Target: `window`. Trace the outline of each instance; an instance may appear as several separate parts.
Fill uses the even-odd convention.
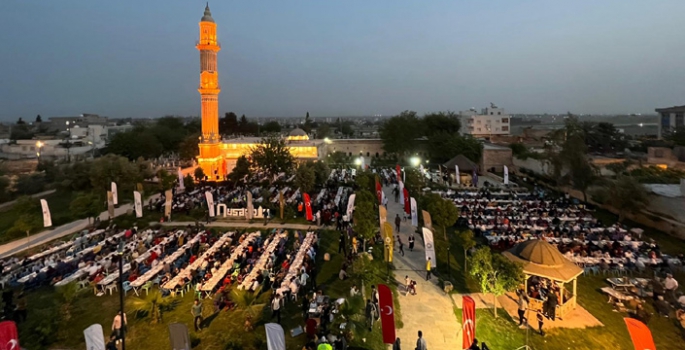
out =
[[[680,127],[684,126],[684,117],[682,112],[678,113],[676,113],[675,118],[675,125],[676,127]]]
[[[668,128],[669,126],[670,128],[670,115],[667,113],[662,113],[661,116],[661,121],[662,127]]]
[[[509,131],[509,127],[507,126],[502,126],[502,131],[507,131],[508,132]]]
[[[366,155],[368,158],[370,156],[370,152],[367,152]]]
[[[499,115],[501,115],[501,112],[496,113]]]
[[[377,158],[379,157],[379,153],[377,151],[375,154],[376,159]]]
[[[502,118],[502,123],[509,123],[509,118]]]
[[[352,156],[352,152],[349,152],[349,156]]]

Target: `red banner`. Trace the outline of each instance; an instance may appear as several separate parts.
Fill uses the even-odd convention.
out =
[[[396,337],[395,331],[394,308],[392,293],[389,287],[383,284],[378,284],[379,302],[379,311],[382,325],[383,341],[386,344],[394,344]]]
[[[401,176],[401,169],[398,163],[396,166],[397,181],[401,181],[402,177]]]
[[[310,196],[306,193],[303,194],[303,195],[305,207],[306,209],[306,218],[308,221],[312,221],[313,219],[311,204],[310,200]]]
[[[476,324],[475,305],[475,301],[471,297],[467,296],[462,296],[462,329],[463,337],[462,348],[466,349],[470,348],[475,338]]]
[[[624,320],[627,326],[631,339],[636,350],[655,350],[656,348],[650,331],[648,327],[643,323],[636,319],[626,317]]]
[[[379,205],[382,205],[382,188],[378,177],[376,177],[375,180],[376,192]]]
[[[19,350],[21,349],[19,344],[17,328],[15,322],[11,321],[0,322],[0,350]]]
[[[411,213],[410,198],[409,193],[406,187],[403,189],[404,203],[404,209],[405,213],[409,214]]]

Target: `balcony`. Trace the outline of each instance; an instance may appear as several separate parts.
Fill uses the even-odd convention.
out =
[[[196,47],[201,50],[206,49],[210,49],[214,47],[218,47],[220,50],[221,46],[220,42],[216,41],[206,40],[199,40],[197,41],[196,42]]]

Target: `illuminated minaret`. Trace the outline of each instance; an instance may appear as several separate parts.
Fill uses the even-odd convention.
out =
[[[202,134],[200,138],[198,163],[210,180],[217,180],[217,176],[223,179],[224,169],[221,153],[221,139],[218,127],[218,96],[220,89],[217,67],[217,54],[220,49],[216,34],[216,26],[207,3],[202,19],[199,24],[200,34],[196,47],[200,52],[200,82],[198,90],[201,96]]]

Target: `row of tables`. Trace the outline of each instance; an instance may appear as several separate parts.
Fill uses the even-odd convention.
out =
[[[282,238],[287,237],[287,232],[283,231],[274,235],[270,242],[265,242],[266,248],[259,258],[259,259],[255,264],[253,268],[244,279],[238,287],[239,291],[248,288],[254,281],[264,268],[269,258],[278,246]]]
[[[284,291],[290,290],[290,284],[292,280],[298,278],[300,268],[302,267],[305,257],[308,251],[313,244],[316,237],[315,232],[308,232],[301,245],[282,283],[280,288],[277,289],[277,293],[283,295]],[[290,292],[296,292],[295,290]]]
[[[226,244],[231,244],[232,240],[232,237],[235,233],[235,231],[225,233],[222,237],[221,237],[208,249],[203,253],[201,257],[196,260],[177,275],[161,287],[164,289],[171,290],[176,288],[181,282],[185,278],[189,278],[192,271],[199,269],[202,264],[202,262],[215,253],[215,252]]]
[[[224,277],[233,266],[234,262],[241,253],[246,249],[248,245],[257,240],[260,235],[259,231],[249,234],[236,248],[228,259],[222,264],[217,273],[213,274],[211,278],[206,282],[200,286],[199,290],[203,292],[208,296],[209,296],[216,286]]]

